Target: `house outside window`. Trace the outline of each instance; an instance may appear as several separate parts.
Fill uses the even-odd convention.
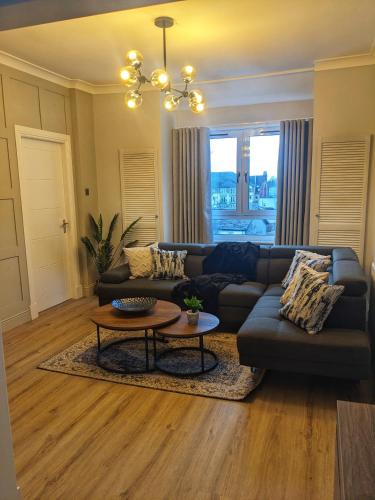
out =
[[[275,238],[277,197],[277,168],[279,144],[279,129],[275,127],[251,128],[239,130],[220,130],[212,131],[210,139],[211,161],[211,197],[213,236],[214,242],[229,241],[250,241],[256,243],[273,243]]]

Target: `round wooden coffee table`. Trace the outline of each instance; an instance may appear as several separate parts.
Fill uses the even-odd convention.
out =
[[[201,311],[199,315],[198,325],[194,326],[188,324],[187,319],[186,312],[182,312],[178,320],[171,324],[162,328],[155,329],[153,335],[154,340],[157,333],[164,337],[169,337],[175,339],[184,339],[199,338],[199,347],[190,346],[169,348],[157,354],[155,341],[154,344],[154,353],[155,365],[159,370],[172,375],[184,377],[198,375],[202,374],[214,369],[218,363],[217,355],[212,351],[204,347],[204,336],[216,329],[220,322],[216,316]],[[196,351],[200,353],[200,370],[179,371],[165,367],[161,362],[163,360],[171,360],[176,353],[186,351]]]
[[[130,373],[141,373],[150,371],[149,358],[148,335],[150,331],[154,333],[156,328],[163,327],[177,320],[181,314],[181,308],[174,303],[158,300],[156,304],[152,310],[144,314],[127,314],[116,309],[110,304],[96,308],[92,313],[91,320],[97,327],[97,364],[108,371],[125,374]],[[145,357],[145,369],[131,369],[128,367],[120,368],[111,366],[103,362],[102,357],[103,353],[115,345],[121,344],[135,341],[140,341],[144,342]],[[100,328],[122,332],[140,331],[144,331],[144,337],[127,336],[121,339],[109,342],[102,346],[100,334]],[[157,337],[153,334],[154,351],[155,353]]]

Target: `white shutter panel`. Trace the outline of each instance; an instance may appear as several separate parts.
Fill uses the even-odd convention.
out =
[[[320,167],[318,187],[318,201],[316,213],[316,241],[317,245],[340,246],[347,246],[353,248],[361,261],[363,260],[367,197],[370,140],[369,136],[346,139],[342,138],[337,139],[327,138],[320,140]]]
[[[129,239],[133,240],[137,239],[139,245],[145,245],[157,241],[159,235],[158,218],[158,191],[156,151],[152,149],[145,149],[141,150],[120,150],[120,168],[121,190],[122,216],[123,228],[127,227],[129,224],[139,217],[143,217],[132,233]]]

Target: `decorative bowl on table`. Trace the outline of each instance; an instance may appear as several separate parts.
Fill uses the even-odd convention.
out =
[[[150,311],[155,305],[157,301],[157,299],[153,297],[128,297],[130,298],[116,299],[112,301],[112,306],[116,309],[125,313],[142,313]]]

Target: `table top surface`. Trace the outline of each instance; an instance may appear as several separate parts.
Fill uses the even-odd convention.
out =
[[[172,322],[174,322],[181,316],[181,308],[173,303],[161,300],[158,300],[156,304],[152,310],[142,315],[128,314],[116,309],[110,304],[96,308],[93,312],[90,319],[98,326],[112,330],[124,331],[127,330],[131,331],[153,329],[165,326]]]
[[[218,318],[212,314],[203,312],[199,313],[198,325],[188,325],[186,312],[183,311],[178,320],[162,328],[158,328],[158,333],[168,337],[181,338],[198,337],[209,333],[215,329],[219,324],[220,322]]]
[[[346,499],[375,499],[375,405],[360,403],[337,401],[337,449],[338,469],[341,498]]]

